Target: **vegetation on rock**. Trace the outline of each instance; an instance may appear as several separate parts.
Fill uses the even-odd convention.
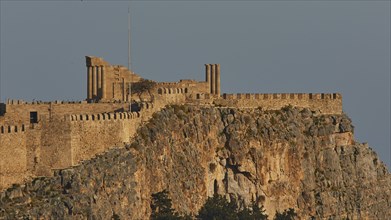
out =
[[[151,80],[143,79],[142,79],[138,82],[132,83],[131,92],[138,95],[141,100],[141,95],[146,92],[150,97],[152,102],[154,97],[152,94],[152,89],[156,86],[156,82]]]
[[[168,195],[168,191],[167,190],[163,190],[163,191],[153,194],[152,195],[152,200],[150,205],[151,209],[151,214],[150,219],[153,220],[177,220],[181,219],[179,216],[172,207],[172,202]]]
[[[285,212],[282,213],[276,212],[276,214],[274,218],[276,220],[293,220],[296,216],[297,218],[297,215],[294,209],[290,208],[283,211]]]
[[[215,194],[213,197],[208,198],[206,202],[202,207],[199,212],[197,216],[198,219],[207,220],[266,220],[268,216],[265,213],[263,206],[260,208],[254,203],[251,209],[247,207],[239,208],[236,199],[232,198],[229,203],[223,196]]]

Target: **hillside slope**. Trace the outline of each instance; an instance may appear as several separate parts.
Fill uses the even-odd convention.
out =
[[[185,106],[170,106],[155,114],[148,124],[141,127],[133,143],[125,149],[113,149],[76,167],[57,171],[52,178],[39,178],[22,186],[15,186],[0,194],[0,219],[28,218],[95,219],[109,219],[115,215],[123,219],[147,219],[150,213],[149,205],[151,194],[166,189],[170,192],[174,207],[182,213],[196,213],[205,201],[207,197],[217,193],[236,198],[244,204],[255,202],[264,205],[269,216],[288,208],[294,208],[301,218],[309,218],[313,216],[318,218],[353,219],[361,218],[384,219],[391,214],[391,176],[385,166],[371,149],[365,144],[356,143],[353,138],[353,127],[349,118],[345,115],[333,115],[323,116],[309,110],[286,107],[280,111],[263,111],[259,109],[234,109],[210,107]]]

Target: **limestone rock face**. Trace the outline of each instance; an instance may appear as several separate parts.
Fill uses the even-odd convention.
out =
[[[320,219],[385,219],[391,215],[391,177],[387,169],[368,145],[355,142],[350,119],[345,115],[320,115],[307,109],[285,108],[279,111],[262,111],[262,109],[236,109],[209,107],[204,108],[184,105],[169,107],[155,114],[149,123],[141,127],[133,143],[125,149],[113,149],[76,167],[56,171],[54,177],[37,179],[22,186],[15,186],[0,194],[0,219],[28,218],[57,219],[109,219],[116,215],[122,219],[147,219],[150,214],[150,206],[151,194],[167,189],[172,199],[174,208],[183,213],[196,214],[207,198],[215,193],[238,199],[241,205],[248,205],[254,202],[264,206],[269,217],[288,208],[294,208],[300,219],[309,219],[313,217]]]

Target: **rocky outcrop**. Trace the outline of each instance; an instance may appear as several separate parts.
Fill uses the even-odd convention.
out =
[[[287,107],[277,111],[264,111],[260,109],[237,109],[210,107],[204,108],[184,105],[167,107],[154,115],[150,122],[139,128],[133,143],[125,148],[113,149],[76,167],[56,171],[53,177],[38,178],[24,185],[16,185],[0,194],[0,219],[28,218],[95,219],[109,219],[115,215],[123,219],[147,219],[150,213],[149,203],[151,194],[166,189],[170,192],[174,207],[182,213],[196,214],[208,196],[218,193],[230,198],[236,198],[243,206],[254,202],[264,205],[269,216],[273,216],[275,212],[290,208],[294,208],[301,219],[308,219],[312,217],[338,219],[384,219],[391,214],[391,177],[386,167],[366,144],[355,143],[353,136],[353,127],[349,118],[345,115],[321,115],[309,110]]]

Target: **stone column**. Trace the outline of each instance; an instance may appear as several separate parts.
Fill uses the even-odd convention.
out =
[[[106,90],[105,86],[106,88],[105,81],[106,81],[105,76],[105,70],[104,66],[101,66],[101,76],[102,74],[101,79],[102,79],[101,84],[101,89],[102,99],[105,99],[106,97]]]
[[[215,94],[215,75],[216,77],[215,72],[215,64],[210,64],[211,70],[211,77],[210,88],[210,92],[211,94]]]
[[[88,66],[87,69],[88,73],[87,74],[87,99],[90,100],[92,99],[92,71],[93,71],[91,66]]]
[[[215,92],[219,97],[220,95],[220,64],[216,64],[216,79],[215,77],[216,82],[215,87],[216,85]]]
[[[205,64],[205,75],[206,73],[205,78],[207,79],[205,79],[207,83],[208,87],[208,91],[210,92],[210,76],[211,78],[210,73],[211,75],[210,70],[210,66],[209,64]]]
[[[97,78],[97,94],[99,100],[101,97],[101,70],[100,66],[96,66]]]
[[[97,93],[97,75],[96,68],[97,70],[96,66],[93,66],[92,69],[92,98],[95,99],[96,99]]]

